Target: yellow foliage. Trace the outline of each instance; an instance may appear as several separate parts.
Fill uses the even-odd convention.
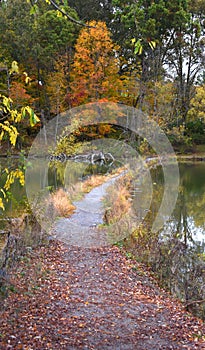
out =
[[[11,68],[9,73],[11,74],[14,73],[19,73],[19,70],[17,61],[13,61],[11,65]]]
[[[28,117],[30,126],[33,126],[40,121],[38,117],[30,107],[25,105],[19,110],[14,108],[14,106],[12,98],[0,94],[0,143],[4,138],[9,140],[11,145],[15,147],[18,134],[18,125],[24,118]],[[4,201],[8,200],[7,196],[7,192],[17,178],[22,186],[23,186],[25,182],[24,174],[22,170],[18,169],[9,171],[6,167],[3,171],[7,174],[6,180],[4,186],[0,190],[0,208],[5,210]],[[20,84],[14,83],[10,90],[10,95],[13,91],[14,97],[23,97],[27,102],[30,96],[26,94],[26,90],[22,88]],[[9,74],[19,74],[18,62],[14,61],[13,60]],[[26,76],[26,83],[29,83],[30,78],[26,72],[22,73]]]
[[[9,139],[11,145],[14,146],[16,145],[16,141],[19,133],[17,128],[19,123],[26,117],[28,117],[30,125],[33,126],[40,121],[32,109],[28,106],[22,107],[20,111],[12,107],[13,101],[11,98],[0,94],[0,144],[5,136]],[[3,187],[4,188],[0,188],[0,208],[4,210],[4,202],[7,198],[7,193],[4,191],[8,191],[13,183],[14,183],[15,179],[19,179],[20,184],[23,186],[25,182],[24,173],[19,169],[8,171],[8,169],[3,169],[7,175],[6,181]],[[9,74],[19,73],[18,63],[13,60]],[[28,97],[25,93],[24,96]]]
[[[5,210],[5,209],[2,198],[0,198],[0,208],[4,210]]]
[[[18,134],[18,130],[17,130],[16,126],[12,125],[14,123],[20,123],[22,119],[23,119],[27,116],[29,117],[29,121],[32,128],[36,123],[40,122],[40,120],[34,112],[31,107],[28,106],[22,107],[20,111],[15,110],[17,109],[12,109],[12,99],[3,95],[0,94],[0,98],[1,102],[0,107],[0,112],[4,115],[6,116],[6,120],[0,123],[0,141],[2,140],[6,132],[8,134],[10,142],[12,146],[15,146]]]
[[[13,183],[14,183],[15,179],[17,179],[18,178],[21,185],[24,186],[25,182],[24,173],[19,169],[15,169],[17,170],[12,170],[12,171],[8,173],[5,185],[4,186],[5,190],[7,190],[8,191]]]
[[[18,136],[18,132],[15,126],[11,125],[8,121],[3,122],[5,123],[0,123],[0,128],[2,129],[1,132],[0,137],[0,141],[1,141],[3,137],[5,132],[7,132],[9,136],[10,142],[13,146],[15,146],[17,137]]]
[[[205,122],[205,84],[196,88],[196,93],[194,97],[191,101],[191,107],[189,111],[188,112],[188,119],[192,121],[193,120],[199,119],[203,119]]]
[[[55,114],[59,114],[60,113],[67,109],[67,105],[65,103],[65,99],[67,91],[67,85],[68,85],[66,77],[66,72],[67,56],[64,56],[60,58],[55,62],[55,71],[48,76],[47,81],[47,92],[50,98],[50,104],[51,112]]]
[[[7,176],[6,181],[4,185],[0,190],[1,197],[0,198],[0,208],[4,210],[5,210],[4,201],[4,200],[8,200],[7,197],[7,193],[4,191],[8,191],[13,183],[14,183],[15,179],[19,179],[19,181],[22,186],[25,184],[25,180],[24,173],[19,169],[13,170],[9,172],[10,171],[6,168],[3,170],[6,172]]]
[[[107,124],[99,124],[98,129],[99,134],[101,135],[105,135],[105,134],[110,132],[111,130],[111,125]]]

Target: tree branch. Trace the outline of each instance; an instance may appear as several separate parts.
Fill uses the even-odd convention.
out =
[[[59,7],[55,2],[56,1],[50,0],[50,2],[56,10],[58,10],[61,14],[65,16],[72,22],[78,25],[83,26],[90,28],[94,28],[96,27],[90,26],[82,22],[75,19]]]
[[[188,307],[194,304],[198,304],[203,303],[205,302],[205,299],[201,300],[198,300],[189,302],[185,304],[185,307]]]

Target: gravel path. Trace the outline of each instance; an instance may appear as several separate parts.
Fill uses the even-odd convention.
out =
[[[82,200],[74,202],[76,209],[74,213],[71,217],[67,218],[60,218],[56,223],[54,229],[54,237],[61,241],[69,244],[78,246],[83,247],[97,247],[110,245],[106,231],[102,229],[98,229],[97,225],[103,224],[103,216],[104,212],[102,200],[106,193],[107,188],[111,185],[125,173],[125,171],[119,175],[112,178],[100,185],[91,190],[88,194],[86,194]]]

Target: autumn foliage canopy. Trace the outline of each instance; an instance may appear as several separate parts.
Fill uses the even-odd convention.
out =
[[[75,52],[73,65],[71,71],[70,80],[71,78],[70,91],[67,98],[71,107],[105,98],[113,101],[117,101],[122,87],[122,83],[118,74],[119,70],[118,46],[112,41],[110,32],[108,30],[104,22],[92,21],[88,23],[90,27],[83,28],[78,38],[75,48]]]

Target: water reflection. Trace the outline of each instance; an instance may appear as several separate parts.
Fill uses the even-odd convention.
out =
[[[103,175],[108,174],[117,169],[121,166],[121,163],[117,161],[113,162],[111,166],[103,164],[87,164],[73,161],[69,160],[63,163],[57,162],[51,162],[48,169],[48,173],[49,185],[54,189],[61,187],[65,187],[70,184],[74,184],[79,181],[83,181],[87,178],[93,175]]]
[[[205,204],[205,163],[179,163],[180,175],[180,183],[178,199],[174,210],[170,218],[161,230],[157,233],[150,232],[151,222],[154,218],[159,207],[159,204],[163,194],[164,181],[162,171],[160,167],[151,170],[154,187],[153,199],[149,214],[146,219],[143,227],[135,233],[135,238],[134,243],[128,242],[138,259],[150,265],[155,274],[157,275],[162,285],[169,289],[175,295],[183,300],[189,309],[197,315],[205,319],[205,220],[204,216]]]
[[[205,209],[205,163],[179,163],[180,175],[180,185],[178,198],[177,203],[171,218],[165,226],[161,233],[162,238],[165,234],[166,236],[176,234],[183,239],[185,245],[197,243],[204,247],[205,235],[205,215],[204,217]]]

